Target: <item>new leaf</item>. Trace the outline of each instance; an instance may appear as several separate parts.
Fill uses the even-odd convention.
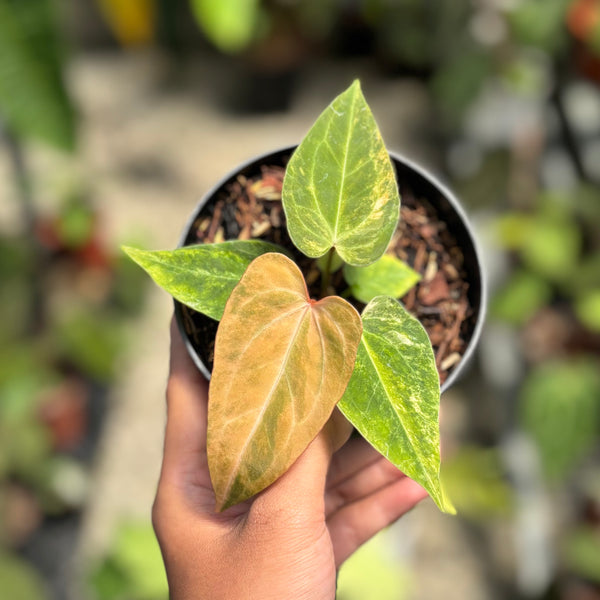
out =
[[[378,261],[366,267],[356,267],[349,265],[344,265],[344,278],[349,285],[353,296],[361,302],[367,303],[377,296],[386,295],[395,298],[400,298],[410,290],[421,278],[420,274],[394,256],[385,253]]]
[[[366,266],[378,259],[385,251],[398,223],[400,201],[392,164],[372,114],[361,91],[359,81],[355,82],[335,100],[319,117],[290,159],[284,180],[282,196],[289,234],[296,247],[310,258],[320,257],[333,247],[345,262],[357,266]]]
[[[246,240],[191,246],[166,251],[146,251],[124,246],[124,251],[151,276],[156,283],[180,302],[216,320],[220,320],[226,303],[233,289],[252,260],[267,252],[276,252],[282,249],[272,244],[257,240]]]
[[[328,297],[316,302],[310,299],[301,272],[293,262],[281,254],[268,253],[254,260],[230,296],[216,336],[214,365],[209,391],[208,435],[207,443],[209,468],[219,510],[245,500],[268,486],[287,470],[324,426],[345,389],[352,372],[362,329],[359,315],[350,304],[338,297]]]
[[[440,481],[440,445],[438,419],[440,389],[433,351],[427,334],[422,325],[403,308],[400,303],[389,297],[379,296],[369,303],[362,313],[363,333],[357,356],[355,368],[345,393],[338,405],[342,412],[363,436],[382,454],[408,476],[426,489],[442,511],[454,513],[454,508],[444,495]]]

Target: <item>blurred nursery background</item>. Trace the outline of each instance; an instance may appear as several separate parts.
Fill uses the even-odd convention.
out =
[[[442,397],[441,424],[444,442],[444,478],[460,516],[443,516],[429,500],[373,540],[341,568],[339,600],[469,600],[488,599],[591,600],[600,598],[600,43],[600,0],[56,0],[0,0],[0,597],[12,600],[166,600],[165,575],[149,519],[161,459],[171,300],[119,251],[121,243],[152,249],[175,247],[184,224],[202,194],[239,163],[265,152],[299,142],[322,109],[358,77],[389,148],[421,164],[451,187],[469,214],[483,250],[490,295],[486,327],[468,373]]]

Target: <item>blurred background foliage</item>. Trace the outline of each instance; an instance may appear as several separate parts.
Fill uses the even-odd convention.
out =
[[[488,321],[476,363],[448,406],[462,405],[462,427],[450,442],[443,474],[460,513],[458,530],[484,558],[492,598],[600,599],[600,169],[600,0],[86,0],[81,7],[58,0],[0,0],[0,142],[7,181],[0,245],[0,591],[10,599],[73,598],[147,600],[166,598],[164,571],[149,522],[123,521],[106,553],[83,565],[84,581],[73,584],[63,566],[73,559],[80,522],[89,496],[95,456],[111,389],[119,383],[134,321],[143,308],[145,277],[119,254],[118,241],[107,236],[105,208],[94,200],[96,174],[82,167],[82,116],[72,91],[72,61],[101,49],[117,62],[128,53],[151,49],[145,61],[166,61],[178,86],[177,71],[187,61],[217,60],[226,69],[218,102],[224,113],[260,115],[289,109],[302,86],[302,76],[321,60],[345,66],[361,60],[375,79],[414,82],[430,99],[433,117],[424,135],[434,149],[439,168],[475,219],[485,252],[491,296]],[[390,547],[377,539],[342,570],[339,598],[411,598],[411,570],[403,557],[389,561]],[[509,550],[495,551],[497,530],[510,531]],[[70,532],[62,545],[47,544],[61,527]],[[36,160],[41,147],[51,159]]]

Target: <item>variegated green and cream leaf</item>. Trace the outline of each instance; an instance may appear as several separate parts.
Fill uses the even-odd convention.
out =
[[[408,476],[425,488],[441,510],[451,513],[456,512],[443,491],[440,480],[440,440],[438,418],[440,394],[439,378],[430,341],[422,325],[404,309],[400,303],[390,297],[378,296],[369,303],[362,313],[363,332],[352,377],[338,406],[342,412],[370,444]]]
[[[400,298],[410,290],[421,278],[420,274],[405,263],[394,256],[385,253],[381,258],[371,265],[364,267],[357,267],[350,265],[344,265],[344,277],[350,288],[352,295],[361,302],[367,303],[377,296],[386,295],[395,298]]]
[[[235,240],[221,243],[187,246],[173,250],[147,251],[129,247],[122,248],[125,253],[149,274],[156,283],[180,302],[216,320],[220,320],[229,296],[250,263],[257,257],[268,252],[283,252],[282,248],[272,244],[258,240]]]
[[[361,91],[359,82],[355,81],[347,90],[337,97],[319,117],[290,159],[283,184],[282,197],[290,237],[298,249],[311,258],[320,257],[333,247],[345,262],[357,266],[370,265],[384,253],[397,225],[400,200],[392,164],[376,123]]]

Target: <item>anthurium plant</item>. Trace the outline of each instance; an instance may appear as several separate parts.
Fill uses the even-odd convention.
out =
[[[398,301],[419,279],[418,273],[386,251],[399,221],[400,199],[392,163],[357,80],[322,113],[291,157],[283,181],[282,200],[290,239],[303,254],[316,260],[321,272],[321,297],[311,299],[302,272],[283,248],[260,240],[239,240],[185,247],[170,251],[147,251],[123,248],[163,288],[182,303],[219,321],[209,396],[207,453],[218,510],[223,510],[260,492],[285,472],[332,417],[336,406],[360,434],[403,472],[423,486],[443,512],[455,512],[440,484],[439,415],[440,385],[433,350],[425,329]],[[342,298],[331,288],[331,274],[341,268],[347,285]],[[366,306],[360,315],[352,302]]]

